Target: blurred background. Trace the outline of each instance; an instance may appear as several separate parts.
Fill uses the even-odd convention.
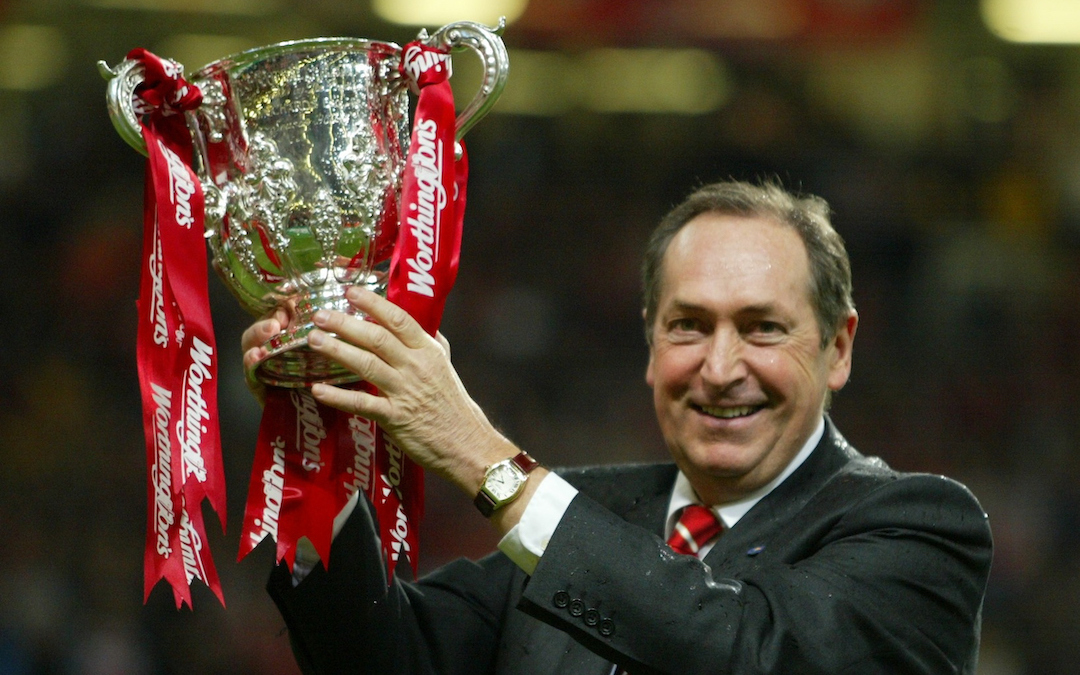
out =
[[[0,313],[6,326],[0,362],[0,673],[296,673],[281,621],[263,589],[273,555],[265,544],[239,564],[234,560],[260,411],[244,388],[237,340],[249,321],[217,280],[210,282],[222,364],[220,397],[229,498],[228,534],[207,523],[228,606],[225,610],[203,586],[194,588],[195,611],[177,611],[164,583],[142,604],[145,468],[134,345],[144,159],[121,141],[108,121],[96,60],[116,63],[139,45],[195,68],[233,52],[286,39],[344,34],[406,43],[424,26],[507,15],[511,73],[505,96],[469,136],[471,171],[461,271],[443,326],[465,385],[507,434],[548,464],[568,465],[665,458],[643,374],[646,354],[640,322],[637,266],[646,236],[661,215],[698,184],[722,178],[779,177],[787,186],[825,196],[851,251],[860,321],[852,383],[834,400],[833,417],[855,446],[901,469],[945,473],[970,485],[990,515],[997,545],[983,628],[980,675],[1073,674],[1080,659],[1080,452],[1080,47],[1080,4],[1067,0],[514,0],[502,3],[401,0],[0,0]],[[425,570],[460,555],[481,556],[495,540],[464,497],[430,480],[421,559]],[[456,60],[458,95],[471,95],[476,69],[468,52]]]

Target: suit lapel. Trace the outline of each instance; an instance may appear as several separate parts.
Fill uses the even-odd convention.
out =
[[[802,466],[753,507],[734,527],[723,535],[703,561],[715,569],[731,564],[738,564],[738,560],[754,556],[767,548],[779,529],[793,521],[796,515],[852,457],[854,452],[835,428],[830,419],[826,418],[826,429],[821,441]]]

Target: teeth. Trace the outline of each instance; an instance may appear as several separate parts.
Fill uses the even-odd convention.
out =
[[[702,410],[711,416],[728,419],[749,415],[758,409],[754,406],[722,407],[709,406],[702,406]]]

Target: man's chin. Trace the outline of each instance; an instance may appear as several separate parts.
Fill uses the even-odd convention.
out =
[[[689,465],[693,473],[719,480],[740,480],[755,469],[760,462],[760,458],[754,451],[741,447],[712,447],[693,450],[688,453],[684,462]]]
[[[760,445],[726,444],[702,445],[686,449],[681,457],[676,462],[699,491],[698,483],[712,485],[716,491],[724,493],[727,497],[726,501],[737,499],[765,484],[780,470],[770,471],[767,453]]]

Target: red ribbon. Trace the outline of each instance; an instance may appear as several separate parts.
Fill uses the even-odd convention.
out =
[[[402,558],[408,561],[415,577],[418,563],[418,526],[423,514],[423,477],[421,468],[404,455],[384,432],[369,420],[303,401],[298,403],[307,394],[273,387],[267,393],[242,530],[239,558],[243,558],[268,535],[277,542],[277,560],[293,565],[297,540],[309,537],[324,564],[328,566],[333,519],[354,493],[360,491],[376,506],[385,558],[390,576]],[[409,312],[431,335],[437,331],[449,292],[457,276],[467,177],[467,159],[455,159],[455,114],[449,80],[449,53],[415,42],[405,46],[399,70],[420,90],[403,183],[398,222],[384,223],[376,243],[382,252],[391,233],[394,237],[386,297]],[[369,384],[355,385],[375,391]]]
[[[268,536],[277,543],[276,560],[285,560],[291,569],[300,537],[308,537],[323,560],[328,560],[333,520],[345,502],[341,500],[336,483],[339,411],[317,403],[307,389],[270,388],[267,393],[249,486],[238,559],[242,559],[259,543]]]
[[[418,41],[405,45],[399,69],[419,91],[409,150],[405,165],[397,240],[390,266],[387,298],[410,313],[428,333],[434,335],[438,329],[449,291],[455,281],[458,267],[468,163],[463,150],[461,160],[455,158],[455,121],[453,97],[449,82],[450,58],[447,52],[429,47]],[[386,449],[378,455],[382,469],[375,504],[382,532],[382,543],[390,574],[403,556],[409,561],[415,577],[418,563],[418,526],[423,514],[423,476],[421,468],[399,450],[385,435],[380,435]]]
[[[148,465],[148,518],[144,573],[144,602],[157,582],[164,578],[172,588],[177,608],[191,604],[190,582],[199,578],[224,603],[219,580],[208,548],[201,508],[207,499],[224,527],[226,509],[217,406],[217,353],[209,307],[202,188],[192,169],[192,141],[182,113],[199,107],[202,97],[198,89],[181,79],[182,67],[138,48],[127,55],[144,66],[144,80],[136,89],[136,109],[142,116],[142,130],[148,153],[137,352]]]

